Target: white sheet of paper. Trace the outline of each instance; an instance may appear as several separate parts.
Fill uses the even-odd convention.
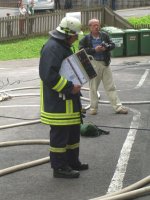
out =
[[[60,70],[60,74],[66,78],[67,80],[71,81],[75,84],[83,85],[84,84],[88,81],[83,73],[80,69],[80,67],[78,67],[79,64],[76,60],[73,55],[65,59],[62,63],[61,69]]]

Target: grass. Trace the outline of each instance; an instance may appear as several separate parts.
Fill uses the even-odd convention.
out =
[[[6,42],[0,44],[0,60],[3,61],[9,60],[20,59],[36,58],[40,57],[40,51],[42,47],[48,39],[48,36],[43,36],[39,37],[28,39],[19,40]],[[78,48],[78,42],[77,40],[74,44],[75,49],[77,50]]]
[[[29,39],[25,39],[13,41],[1,43],[0,46],[0,60],[4,60],[23,59],[32,58],[36,58],[40,57],[40,51],[45,42],[47,41],[48,37],[49,36],[41,36],[43,37],[38,37]],[[142,17],[138,18],[136,17],[130,18],[128,20],[129,22],[134,25],[143,24],[150,24],[150,15]],[[78,42],[77,40],[74,44],[76,51],[78,48]]]
[[[139,25],[140,24],[141,25],[146,24],[144,25],[150,24],[150,15],[146,16],[140,17],[132,17],[127,20],[133,25]]]
[[[47,41],[48,37],[44,36],[45,37],[39,37],[28,39],[19,40],[2,43],[1,42],[0,49],[0,60],[8,60],[19,59],[32,58],[36,58],[40,56],[40,51],[44,43]]]

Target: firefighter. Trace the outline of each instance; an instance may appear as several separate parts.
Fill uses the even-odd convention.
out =
[[[53,168],[53,176],[57,178],[78,178],[80,174],[79,170],[84,170],[88,169],[88,163],[81,163],[79,159],[79,153],[80,131],[80,125],[82,122],[80,95],[81,85],[76,85],[59,74],[62,62],[65,58],[73,54],[71,47],[73,43],[78,39],[78,36],[81,32],[81,25],[80,21],[76,18],[72,17],[64,17],[61,21],[59,25],[56,29],[50,32],[51,37],[42,48],[39,66],[39,73],[41,81],[40,91],[41,97],[41,122],[50,125],[50,152],[51,168]]]

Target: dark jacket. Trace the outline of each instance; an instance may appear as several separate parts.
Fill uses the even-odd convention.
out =
[[[73,83],[65,78],[59,74],[59,71],[61,67],[62,62],[64,59],[72,54],[72,52],[69,46],[63,41],[57,39],[51,38],[50,38],[41,51],[41,55],[39,67],[39,73],[41,80],[40,93],[41,99],[41,121],[44,123],[58,126],[61,125],[71,125],[80,124],[81,120],[80,111],[81,110],[80,103],[80,96],[77,94],[75,95],[71,93],[73,87]]]
[[[104,61],[107,67],[109,65],[111,61],[110,56],[110,51],[115,48],[115,45],[111,40],[107,33],[101,31],[100,33],[99,33],[102,40],[103,41],[107,44],[107,50],[103,52],[104,57]],[[79,49],[85,48],[84,49],[86,50],[87,54],[92,55],[92,57],[95,53],[95,50],[92,45],[92,36],[93,35],[89,34],[87,35],[83,38],[80,40],[79,45]]]

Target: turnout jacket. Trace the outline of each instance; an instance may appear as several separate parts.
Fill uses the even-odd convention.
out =
[[[115,48],[115,44],[112,42],[107,33],[100,31],[99,34],[99,36],[104,43],[108,44],[107,50],[103,52],[105,65],[107,66],[109,65],[111,61],[110,56],[110,51],[114,49]],[[88,54],[93,56],[95,54],[95,50],[92,45],[92,37],[91,33],[90,33],[80,40],[79,45],[79,49],[80,49],[84,48],[87,53]]]
[[[41,51],[41,54],[39,66],[39,73],[41,81],[40,88],[40,100],[41,118],[41,122],[48,124],[57,126],[70,125],[75,125],[81,123],[81,111],[80,94],[72,94],[71,92],[73,88],[73,83],[65,78],[58,73],[61,67],[62,62],[64,59],[72,54],[71,48],[64,41],[56,39],[51,37],[44,46]]]

